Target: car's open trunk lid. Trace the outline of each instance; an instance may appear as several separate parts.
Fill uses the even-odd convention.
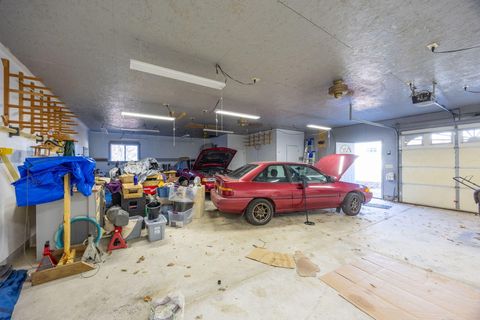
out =
[[[338,181],[353,163],[358,156],[351,154],[332,154],[321,158],[314,166],[322,172]]]
[[[221,147],[215,148],[210,148],[202,150],[196,160],[193,166],[194,170],[204,171],[210,168],[217,167],[223,170],[227,169],[228,166],[232,160],[237,151],[233,149]]]

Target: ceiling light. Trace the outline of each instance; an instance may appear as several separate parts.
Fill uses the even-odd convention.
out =
[[[206,132],[222,133],[234,134],[233,133],[235,132],[226,130],[220,130],[212,129],[204,128],[203,131]]]
[[[256,120],[260,119],[260,116],[253,115],[240,113],[228,111],[220,109],[216,110],[215,112],[218,114],[243,118],[252,119]]]
[[[132,128],[122,128],[119,130],[123,131],[138,132],[150,132],[157,133],[161,132],[159,130],[151,129]]]
[[[223,82],[214,80],[175,70],[132,59],[130,59],[130,69],[147,73],[168,78],[186,82],[215,89],[221,90],[227,85]]]
[[[154,119],[159,120],[173,121],[176,119],[173,117],[163,116],[146,114],[129,112],[121,112],[122,117],[123,116],[126,116],[142,118]]]
[[[332,129],[329,127],[322,126],[310,124],[306,126],[309,128],[317,129],[322,130],[323,130],[327,131]]]

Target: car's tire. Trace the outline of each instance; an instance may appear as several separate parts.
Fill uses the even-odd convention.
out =
[[[274,212],[274,208],[271,202],[266,199],[255,199],[249,203],[245,212],[245,217],[248,222],[253,225],[264,225],[268,223],[272,219]]]
[[[347,194],[342,204],[342,210],[346,215],[353,216],[358,215],[361,209],[363,200],[361,196],[357,193],[352,192],[348,194]]]

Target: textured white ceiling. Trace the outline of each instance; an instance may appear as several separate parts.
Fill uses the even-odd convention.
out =
[[[278,127],[304,129],[307,123],[335,126],[348,125],[348,99],[335,100],[326,93],[333,80],[343,78],[354,91],[352,99],[356,117],[374,121],[436,111],[434,107],[418,108],[411,105],[409,97],[410,92],[405,82],[414,81],[418,88],[428,88],[434,79],[438,82],[439,100],[450,109],[480,103],[480,96],[463,92],[464,83],[480,90],[480,81],[477,67],[480,62],[480,50],[444,55],[430,53],[424,46],[433,41],[439,42],[444,50],[477,44],[480,27],[480,2],[473,0],[402,1],[390,0],[353,0],[333,1],[325,0],[179,1],[92,0],[88,1],[42,0],[1,0],[0,5],[0,41],[61,97],[91,129],[114,126],[159,128],[165,134],[171,133],[171,124],[123,118],[119,115],[122,110],[161,114],[168,114],[162,103],[169,103],[176,112],[188,112],[187,117],[178,122],[178,134],[201,134],[183,128],[192,116],[196,122],[214,123],[214,114],[201,112],[213,107],[220,96],[219,91],[129,70],[129,58],[136,59],[218,80],[224,79],[215,73],[215,64],[219,63],[225,71],[244,81],[256,76],[262,80],[256,86],[241,86],[229,80],[223,94],[225,109],[262,115],[263,128]],[[238,127],[235,119],[225,119],[225,129],[243,133],[246,129]]]

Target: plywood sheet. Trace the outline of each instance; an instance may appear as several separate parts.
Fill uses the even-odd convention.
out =
[[[256,248],[250,252],[246,257],[250,259],[258,261],[272,266],[292,269],[295,268],[295,262],[291,254],[286,254],[277,252],[273,252],[263,248]]]
[[[376,319],[462,319],[466,320],[480,319],[480,290],[426,270],[421,269],[381,255],[370,255],[342,267],[321,277],[323,281],[339,292],[341,296],[368,314]]]

